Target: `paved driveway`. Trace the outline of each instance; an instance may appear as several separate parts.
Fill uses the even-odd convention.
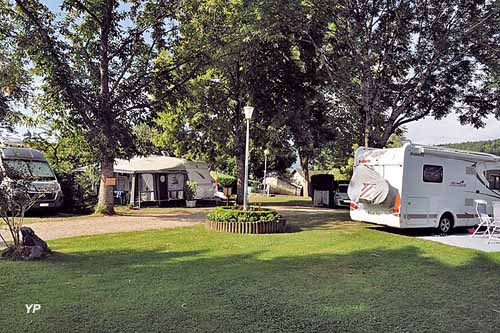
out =
[[[423,236],[418,238],[420,238],[441,243],[444,244],[457,247],[468,248],[482,251],[487,252],[500,252],[500,242],[496,241],[488,242],[488,237],[473,237],[469,234],[453,234],[448,236]]]

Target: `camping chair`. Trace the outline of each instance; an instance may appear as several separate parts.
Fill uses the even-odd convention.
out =
[[[475,204],[476,213],[479,219],[479,224],[476,229],[472,235],[472,237],[479,235],[483,236],[486,235],[491,236],[492,220],[490,216],[488,215],[487,210],[487,202],[484,200],[474,200]],[[479,231],[482,227],[486,227],[485,231],[481,232]]]
[[[498,241],[500,240],[500,201],[495,201],[491,204],[493,204],[493,220],[491,224],[490,225],[492,230],[491,230],[488,243],[492,242],[491,241],[491,240]]]

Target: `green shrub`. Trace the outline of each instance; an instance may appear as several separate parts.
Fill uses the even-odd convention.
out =
[[[194,200],[195,197],[197,192],[198,185],[196,181],[194,181],[188,180],[186,186],[186,200],[190,201]]]
[[[274,222],[278,221],[282,218],[275,210],[269,209],[260,208],[252,207],[249,210],[245,211],[236,207],[216,207],[207,216],[208,220],[216,222]]]
[[[234,183],[236,180],[236,178],[230,175],[223,174],[219,174],[217,180],[218,184],[219,184],[224,187],[231,187]]]

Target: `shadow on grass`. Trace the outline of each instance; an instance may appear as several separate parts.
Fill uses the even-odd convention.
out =
[[[446,237],[446,234],[441,234],[434,228],[420,228],[402,229],[385,226],[379,225],[369,225],[368,229],[387,233],[413,237],[434,236],[441,236]],[[460,227],[452,229],[452,230],[450,235],[459,234],[469,234],[468,229],[472,227]]]
[[[306,209],[296,206],[292,207],[282,206],[275,206],[279,212],[287,221],[291,230],[298,231],[308,229],[330,229],[340,224],[351,223],[357,223],[350,220],[349,211],[329,209],[312,209],[310,208]]]
[[[269,206],[296,206],[309,207],[313,207],[311,201],[303,200],[287,200],[282,201],[276,200],[278,201],[264,201],[266,202],[252,201],[251,203],[252,205]]]
[[[10,330],[101,331],[278,331],[301,331],[320,332],[342,330],[371,331],[415,331],[419,330],[464,331],[490,331],[500,326],[500,319],[498,315],[500,286],[498,282],[499,263],[480,253],[471,256],[469,261],[451,265],[426,254],[416,247],[409,246],[396,249],[376,248],[343,253],[279,256],[263,250],[231,254],[218,253],[208,249],[188,251],[145,250],[97,251],[68,254],[58,254],[48,261],[19,266],[2,281],[7,289],[22,285],[14,294],[3,295],[4,302],[15,306],[12,316],[3,327]],[[42,303],[44,311],[26,321],[23,304],[33,300]]]

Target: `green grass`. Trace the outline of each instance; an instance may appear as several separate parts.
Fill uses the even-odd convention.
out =
[[[306,206],[311,206],[312,204],[311,198],[306,197],[294,196],[281,195],[269,196],[265,196],[265,195],[253,193],[249,195],[249,200],[251,204],[274,205],[279,205],[284,206],[282,205],[291,206],[295,205]]]
[[[208,232],[203,226],[65,239],[48,242],[57,254],[48,260],[36,262],[0,262],[1,331],[9,332],[30,331],[44,332],[93,331],[309,331],[313,332],[343,330],[358,331],[494,331],[500,329],[500,254],[490,254],[438,244],[411,237],[389,233],[373,226],[331,220],[326,215],[308,212],[306,216],[297,214],[290,220],[301,232],[270,235],[242,235]],[[26,314],[25,303],[40,303],[43,309],[35,314]]]

